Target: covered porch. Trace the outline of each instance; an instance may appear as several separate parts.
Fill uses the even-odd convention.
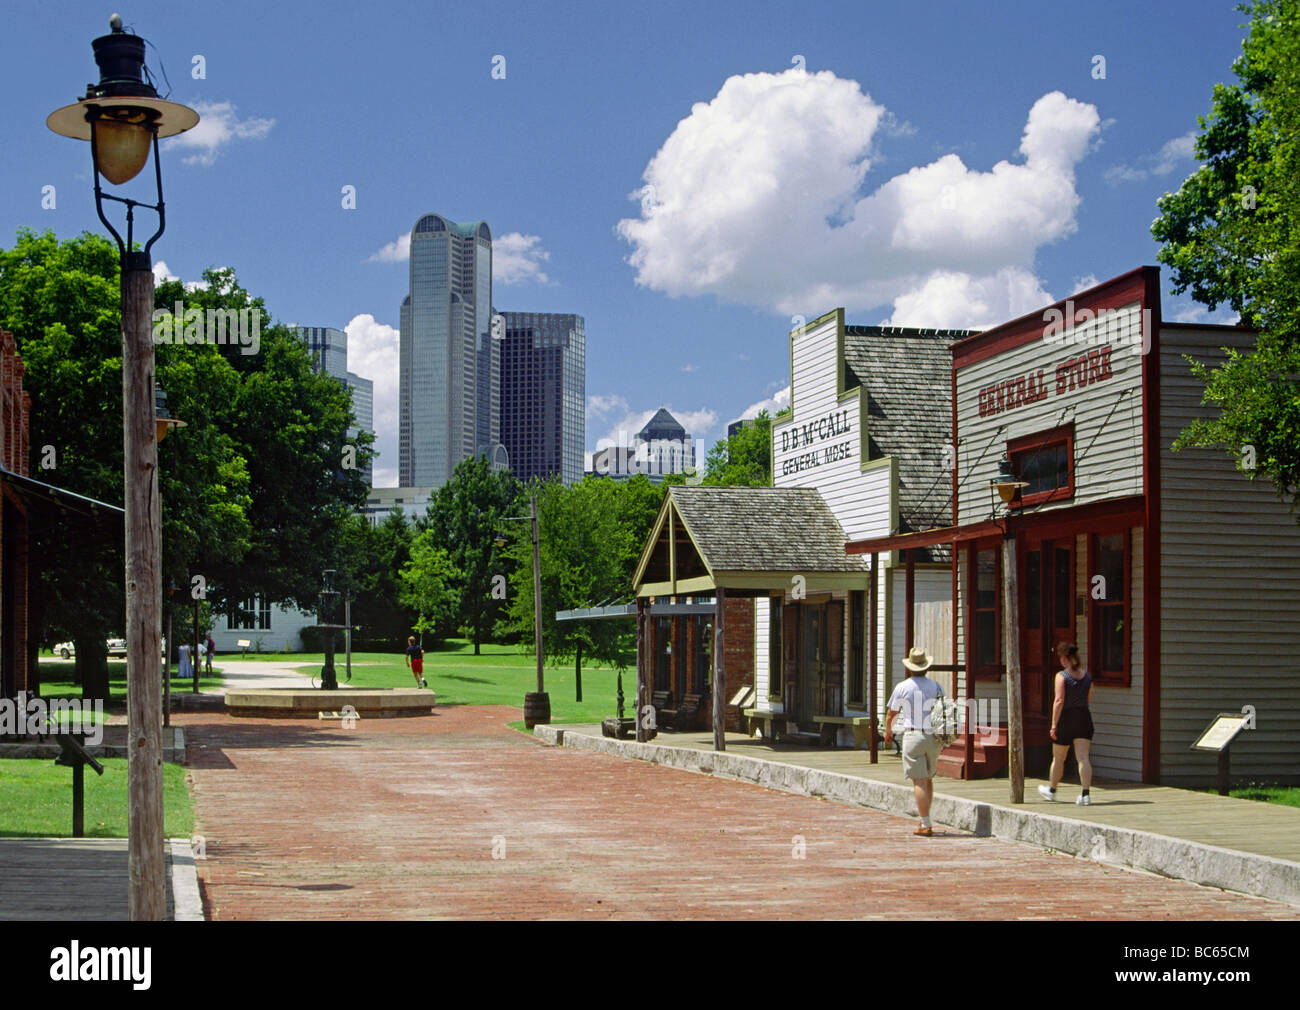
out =
[[[672,685],[672,662],[665,663],[650,608],[666,602],[713,597],[713,616],[685,646],[699,671],[698,654],[712,657],[711,709],[715,749],[725,750],[727,722],[738,728],[747,720],[765,717],[770,728],[781,714],[761,709],[758,687],[728,681],[728,673],[745,655],[754,660],[762,635],[756,624],[767,617],[766,602],[789,594],[816,611],[817,642],[790,688],[807,701],[808,713],[822,716],[825,725],[854,722],[843,710],[843,669],[848,632],[843,605],[847,593],[867,590],[870,570],[863,560],[846,554],[844,532],[818,491],[811,489],[670,486],[642,554],[634,579],[638,613],[638,713],[660,709],[655,696]],[[764,611],[747,624],[737,621],[738,601],[763,601]],[[643,740],[645,726],[638,719],[638,740]]]

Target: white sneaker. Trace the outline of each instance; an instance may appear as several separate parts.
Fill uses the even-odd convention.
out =
[[[1081,795],[1076,800],[1076,805],[1086,806],[1091,804],[1091,800],[1090,795]]]
[[[1040,785],[1037,788],[1040,795],[1047,801],[1055,801],[1056,798],[1054,793],[1048,786]]]

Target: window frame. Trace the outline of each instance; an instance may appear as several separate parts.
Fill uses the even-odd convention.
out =
[[[1132,529],[1124,529],[1088,533],[1088,612],[1087,617],[1088,639],[1088,669],[1095,683],[1099,685],[1130,687],[1132,678]],[[1100,537],[1116,535],[1122,537],[1123,553],[1123,600],[1120,604],[1098,601],[1092,596],[1092,580],[1100,571]],[[1101,671],[1101,624],[1104,613],[1122,607],[1123,615],[1123,669],[1119,671]]]
[[[971,674],[975,680],[994,681],[999,680],[1005,672],[1003,616],[1004,598],[1002,554],[1001,540],[984,540],[970,541],[968,546],[967,563],[967,645]],[[994,603],[992,609],[994,615],[995,643],[994,654],[999,658],[995,663],[980,665],[978,661],[978,614],[989,609],[977,607],[978,593],[978,557],[981,552],[992,550],[994,557]]]
[[[1011,504],[1010,508],[1027,508],[1053,502],[1073,500],[1075,492],[1075,464],[1074,445],[1075,435],[1073,421],[1056,427],[1007,440],[1005,446],[1012,473],[1020,480],[1020,470],[1018,458],[1030,453],[1036,453],[1058,444],[1064,444],[1067,458],[1067,479],[1065,485],[1054,489],[1026,494],[1023,489],[1019,489]]]

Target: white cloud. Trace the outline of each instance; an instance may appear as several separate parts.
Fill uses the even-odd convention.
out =
[[[1097,285],[1099,281],[1095,274],[1090,273],[1081,277],[1075,277],[1073,283],[1073,292],[1080,292],[1091,288]]]
[[[982,329],[1025,314],[1054,301],[1031,271],[1018,267],[1007,267],[988,277],[975,277],[966,273],[941,271],[931,275],[920,288],[899,296],[894,302],[894,312],[885,324],[898,326]]]
[[[1112,185],[1127,182],[1142,181],[1151,176],[1164,176],[1169,174],[1181,165],[1195,160],[1195,130],[1168,141],[1156,152],[1143,155],[1139,158],[1136,167],[1121,163],[1105,170],[1104,177]]]
[[[613,410],[618,409],[627,410],[628,404],[625,398],[617,394],[602,395],[592,394],[587,397],[586,412],[590,417],[601,417]]]
[[[679,371],[689,374],[698,371],[697,366],[692,363],[688,363],[679,367]]]
[[[754,403],[745,408],[737,417],[733,418],[731,423],[737,420],[755,418],[761,411],[766,410],[771,417],[775,417],[777,413],[790,405],[790,386],[786,385],[785,387],[776,391],[772,396]]]
[[[954,153],[897,175],[862,196],[877,134],[888,134],[893,118],[855,83],[825,71],[811,74],[794,71],[729,77],[711,102],[696,104],[646,166],[643,187],[633,195],[643,203],[641,217],[620,220],[617,231],[633,248],[629,258],[639,284],[674,296],[711,294],[725,301],[761,306],[785,314],[816,314],[835,305],[857,310],[894,303],[896,315],[942,319],[949,325],[972,325],[975,321],[952,306],[927,310],[918,303],[923,292],[950,292],[965,285],[989,305],[1008,304],[1040,287],[1030,273],[1037,248],[1076,231],[1075,165],[1089,150],[1100,130],[1096,108],[1053,91],[1039,99],[1029,112],[1020,146],[1021,163],[999,162],[985,173],[970,168]]]
[[[179,281],[179,277],[171,273],[165,261],[159,260],[152,268],[155,286],[168,282]],[[185,291],[206,290],[209,285],[204,281],[191,281],[182,283]]]
[[[406,262],[409,258],[410,232],[403,234],[374,253],[368,258],[368,262]]]
[[[493,239],[493,283],[512,285],[533,281],[542,284],[549,284],[549,278],[542,268],[542,264],[550,259],[550,253],[540,246],[540,236],[512,232]]]
[[[234,140],[266,138],[275,123],[274,119],[251,117],[240,119],[233,104],[228,102],[195,102],[194,107],[200,116],[200,121],[193,129],[169,139],[166,143],[179,147],[194,149],[195,153],[183,159],[185,164],[213,165],[219,152]]]
[[[398,441],[399,419],[398,388],[399,360],[399,331],[394,327],[377,322],[372,314],[357,314],[345,327],[348,338],[348,367],[350,371],[373,381],[373,418],[376,435],[374,447],[380,454],[374,462],[373,485],[378,487],[398,485]]]

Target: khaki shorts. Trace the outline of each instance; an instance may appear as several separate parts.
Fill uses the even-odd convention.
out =
[[[909,779],[926,779],[935,777],[938,758],[943,748],[942,742],[935,736],[915,730],[906,730],[903,736],[902,755],[905,777]]]

